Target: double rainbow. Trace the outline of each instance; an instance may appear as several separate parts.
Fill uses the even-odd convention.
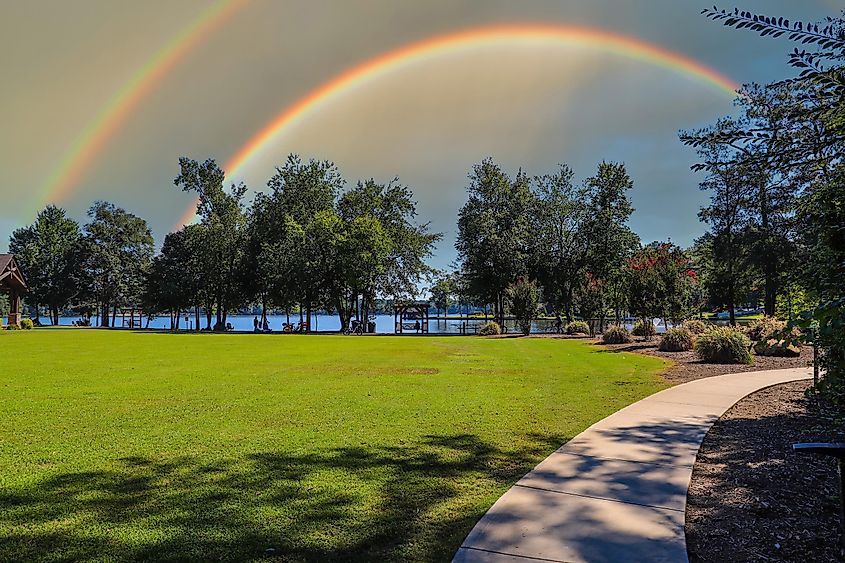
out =
[[[739,86],[719,72],[687,56],[639,39],[595,28],[544,24],[507,24],[473,28],[425,39],[379,55],[345,71],[319,86],[281,111],[247,141],[223,166],[229,177],[236,177],[262,152],[289,128],[351,90],[415,63],[459,53],[470,49],[539,42],[554,47],[580,47],[613,54],[669,69],[734,97]],[[86,128],[82,130],[39,191],[39,204],[61,200],[69,194],[112,136],[144,97],[151,92],[184,57],[246,4],[249,0],[218,0],[158,52],[121,87]],[[194,220],[195,201],[185,212],[174,229]]]
[[[639,39],[594,28],[536,24],[514,24],[474,28],[426,39],[377,56],[345,71],[315,89],[292,104],[286,107],[245,143],[223,166],[229,177],[236,177],[263,151],[289,128],[348,92],[411,64],[476,48],[538,41],[553,46],[574,46],[614,54],[672,70],[734,97],[739,86],[723,74],[689,57]],[[173,228],[177,229],[194,220],[196,202],[193,202]]]

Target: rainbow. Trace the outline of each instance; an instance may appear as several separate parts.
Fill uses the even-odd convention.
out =
[[[133,110],[187,54],[237,12],[249,0],[218,0],[196,18],[169,42],[160,49],[133,75],[122,85],[95,117],[77,136],[38,192],[38,206],[60,200],[69,193],[105,146],[106,142],[129,116]]]
[[[284,131],[353,88],[364,85],[410,64],[474,48],[524,42],[541,42],[552,45],[585,47],[614,54],[670,69],[734,97],[739,86],[727,77],[691,58],[639,39],[593,28],[537,24],[515,24],[474,28],[434,37],[410,44],[377,56],[345,71],[315,89],[285,108],[244,144],[223,166],[230,177],[236,177],[249,163]],[[175,229],[194,221],[195,201],[181,218]]]

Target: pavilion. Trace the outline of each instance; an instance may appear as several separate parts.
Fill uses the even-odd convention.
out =
[[[10,254],[0,254],[0,292],[9,294],[10,308],[8,320],[8,325],[13,325],[20,326],[21,316],[21,297],[28,291],[23,274],[18,267],[14,255]]]
[[[405,332],[412,332],[426,335],[429,331],[429,311],[430,303],[422,301],[415,301],[413,302],[398,302],[393,304],[395,333],[402,334]]]

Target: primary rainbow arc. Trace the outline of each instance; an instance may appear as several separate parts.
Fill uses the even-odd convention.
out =
[[[509,24],[468,29],[419,41],[382,54],[349,69],[326,82],[285,108],[248,140],[223,166],[229,177],[237,177],[246,166],[288,128],[305,118],[319,107],[329,103],[348,91],[408,65],[427,59],[459,52],[465,49],[512,42],[539,41],[547,42],[551,45],[587,47],[670,69],[723,92],[732,97],[736,96],[739,85],[721,73],[687,56],[639,39],[595,28],[537,24]],[[194,220],[196,203],[194,201],[173,228],[177,229]]]

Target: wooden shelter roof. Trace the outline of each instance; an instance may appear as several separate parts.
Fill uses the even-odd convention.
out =
[[[0,290],[11,291],[24,294],[27,290],[27,286],[23,274],[18,267],[15,258],[13,254],[0,254]]]

